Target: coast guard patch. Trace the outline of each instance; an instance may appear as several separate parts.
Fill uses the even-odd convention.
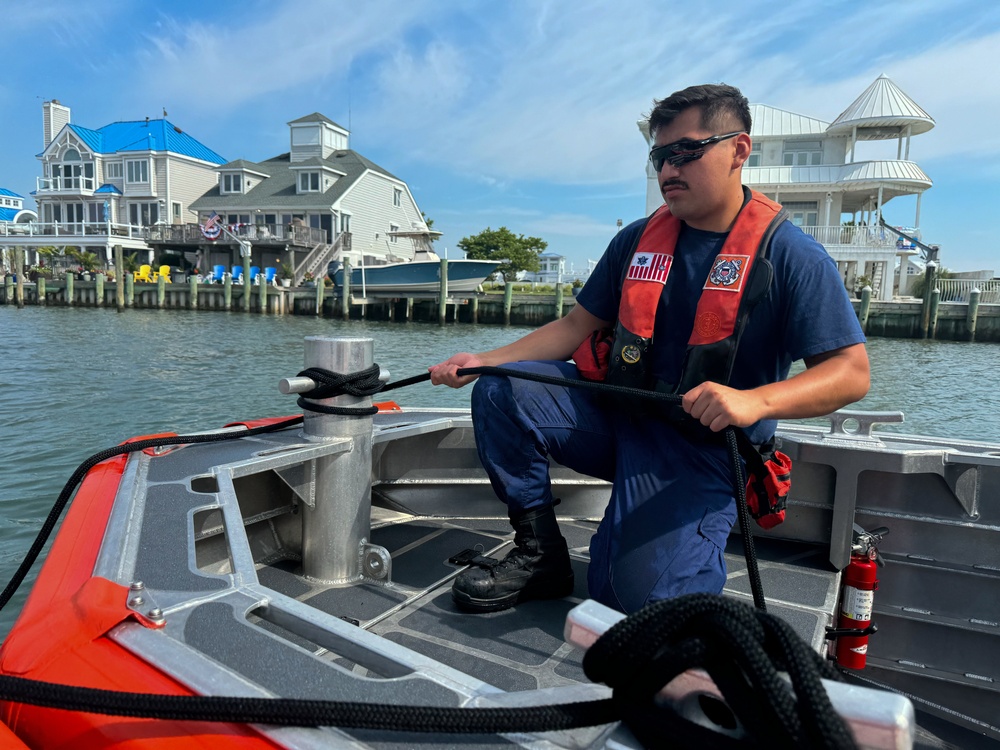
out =
[[[716,289],[726,291],[739,292],[742,286],[744,275],[743,271],[749,259],[747,255],[719,255],[715,260],[704,289]]]
[[[667,254],[643,252],[635,252],[630,265],[626,280],[635,280],[654,281],[665,285],[670,270],[673,258]]]

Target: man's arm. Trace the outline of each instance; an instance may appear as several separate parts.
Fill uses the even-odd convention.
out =
[[[825,415],[864,397],[870,386],[869,362],[864,344],[856,344],[805,359],[806,370],[786,380],[743,391],[710,382],[703,383],[689,390],[683,397],[682,406],[687,413],[716,432],[730,426],[747,427],[762,419],[787,419],[806,418]]]
[[[484,366],[497,366],[511,362],[527,360],[568,360],[586,337],[595,330],[611,326],[610,322],[601,320],[587,311],[582,305],[576,304],[567,315],[529,333],[512,343],[484,353],[474,354],[465,352],[457,354],[445,361],[428,368],[431,375],[431,382],[436,385],[443,384],[457,388],[465,385],[475,379],[475,376],[457,376],[457,369]]]

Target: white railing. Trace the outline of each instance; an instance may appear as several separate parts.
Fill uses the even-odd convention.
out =
[[[134,225],[105,222],[30,222],[26,223],[0,222],[0,237],[43,237],[64,238],[74,236],[89,236],[98,237],[103,236],[126,237],[136,239],[143,239],[148,228]]]
[[[896,246],[899,235],[880,227],[858,226],[802,226],[801,229],[825,246],[838,245],[861,246],[886,248]]]
[[[78,192],[85,191],[91,193],[95,190],[96,181],[93,177],[73,176],[62,176],[49,178],[36,177],[37,192]]]
[[[1000,304],[1000,279],[966,279],[945,278],[936,280],[936,285],[940,292],[939,302],[950,302],[969,303],[970,295],[973,288],[978,288],[980,292],[979,300],[981,304]]]

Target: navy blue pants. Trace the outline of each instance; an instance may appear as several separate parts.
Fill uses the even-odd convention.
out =
[[[731,469],[724,442],[691,440],[661,419],[646,415],[641,401],[632,409],[585,389],[548,385],[517,378],[481,375],[472,393],[472,413],[479,455],[496,493],[514,512],[552,504],[548,457],[578,472],[613,482],[612,494],[601,523],[590,544],[589,597],[620,611],[631,613],[654,601],[693,592],[720,593],[727,578],[723,550],[736,516]],[[505,368],[578,379],[577,367],[564,361],[508,363]]]

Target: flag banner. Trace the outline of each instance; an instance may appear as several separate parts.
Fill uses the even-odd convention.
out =
[[[636,252],[632,259],[626,279],[652,281],[665,284],[667,280],[673,259],[671,255],[658,253]]]

